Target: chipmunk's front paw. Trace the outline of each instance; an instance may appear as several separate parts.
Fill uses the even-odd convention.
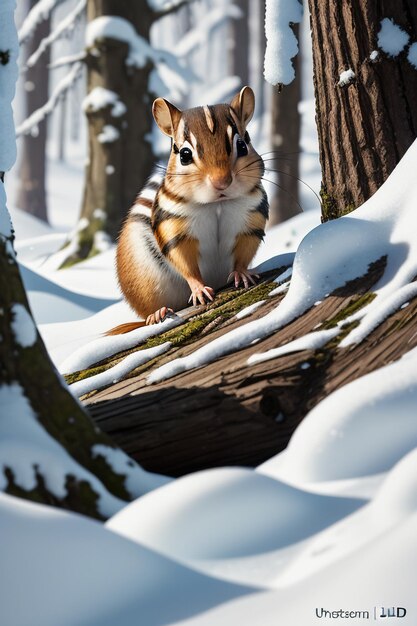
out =
[[[210,287],[202,285],[197,285],[192,288],[192,292],[188,302],[193,304],[195,307],[198,303],[203,305],[210,301],[214,301],[215,291]]]
[[[251,285],[256,285],[258,278],[259,280],[259,275],[253,272],[252,270],[247,269],[239,270],[234,270],[229,276],[227,280],[227,284],[228,283],[234,282],[234,285],[237,289],[242,281],[244,287],[247,288]]]
[[[166,318],[169,313],[174,313],[173,309],[166,307],[162,307],[146,318],[146,325],[151,325],[153,324],[162,322]]]

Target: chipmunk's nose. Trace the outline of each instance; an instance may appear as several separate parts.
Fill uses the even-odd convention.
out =
[[[232,182],[232,176],[230,172],[226,173],[222,173],[213,175],[210,176],[210,180],[213,186],[217,190],[222,191],[228,188]]]

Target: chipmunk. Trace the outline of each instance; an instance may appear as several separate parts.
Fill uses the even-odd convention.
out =
[[[159,97],[153,104],[153,116],[160,130],[171,138],[172,148],[164,177],[153,175],[138,196],[128,215],[120,233],[117,249],[117,275],[122,292],[130,305],[146,322],[122,324],[107,333],[120,334],[147,324],[159,323],[171,312],[185,307],[188,302],[205,304],[215,298],[215,290],[234,280],[235,286],[255,284],[257,276],[248,267],[264,236],[264,229],[268,214],[268,200],[261,181],[264,171],[263,160],[254,149],[246,128],[253,115],[255,99],[252,89],[246,86],[227,104],[203,106],[181,111],[165,99]]]

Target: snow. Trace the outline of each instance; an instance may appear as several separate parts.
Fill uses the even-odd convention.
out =
[[[301,422],[287,449],[255,470],[219,467],[164,484],[166,479],[146,473],[119,450],[96,444],[90,454],[104,457],[134,496],[156,489],[126,507],[103,491],[99,499],[103,512],[117,512],[105,527],[86,518],[27,503],[0,493],[0,622],[13,626],[31,623],[96,626],[137,626],[138,620],[149,626],[231,626],[268,626],[317,623],[316,608],[380,611],[380,603],[406,607],[407,615],[401,622],[413,624],[417,605],[415,590],[417,449],[415,423],[417,355],[414,349],[397,362],[359,379],[328,396]],[[417,150],[414,145],[379,193],[351,215],[321,226],[317,209],[270,229],[253,264],[268,267],[295,267],[280,275],[276,292],[289,291],[276,310],[212,346],[212,352],[193,355],[201,364],[234,348],[256,342],[349,280],[364,273],[370,263],[387,254],[387,268],[374,290],[377,298],[354,315],[359,324],[344,341],[362,341],[377,324],[414,298],[417,271],[415,166]],[[68,358],[76,371],[121,350],[135,348],[148,337],[181,323],[180,319],[115,338],[96,336],[117,324],[136,319],[125,303],[115,302],[119,295],[113,269],[114,248],[69,270],[57,272],[46,258],[65,241],[65,231],[75,227],[77,195],[82,189],[81,167],[48,163],[52,229],[11,207],[18,237],[16,247],[31,305],[56,364]],[[6,415],[0,421],[0,464],[11,467],[21,485],[34,486],[36,464],[56,494],[65,494],[65,472],[92,480],[44,431],[17,382],[0,386],[0,404]],[[317,190],[319,183],[316,149],[312,133],[303,136],[302,174]],[[334,330],[313,332],[298,341],[305,346],[339,332],[345,320]],[[314,104],[303,102],[304,121],[314,124]],[[1,210],[0,233],[11,235],[7,214]],[[224,91],[226,83],[219,79],[212,89]],[[415,62],[413,43],[408,52],[409,63]],[[6,478],[0,470],[0,488],[6,488]],[[0,183],[0,203],[5,204],[4,187]],[[5,179],[12,188],[14,172]],[[0,11],[14,3],[2,1]],[[287,351],[292,342],[275,350]],[[283,34],[291,39],[287,23]]]
[[[184,0],[147,0],[149,7],[154,11],[158,13],[162,13],[168,11],[175,8],[182,4],[183,4]]]
[[[23,43],[32,36],[38,24],[47,19],[53,10],[62,0],[38,0],[36,4],[31,9],[25,18],[23,23],[19,30],[18,36],[20,45]]]
[[[327,330],[319,331],[310,333],[281,346],[278,348],[271,349],[264,353],[257,353],[248,358],[247,364],[250,365],[269,360],[288,354],[305,350],[316,350],[321,348],[327,343],[338,335],[340,331],[339,327]]]
[[[379,51],[377,50],[373,50],[370,55],[370,57],[369,57],[372,62],[376,62],[378,59],[380,55]]]
[[[80,481],[86,481],[98,495],[97,508],[104,517],[108,517],[120,509],[125,503],[109,493],[95,476],[80,465],[47,433],[38,421],[34,412],[21,387],[16,381],[9,385],[0,384],[0,405],[2,409],[2,418],[0,422],[0,469],[8,468],[12,470],[16,485],[27,491],[34,489],[37,484],[37,474],[41,474],[45,482],[46,488],[58,498],[63,499],[67,494],[66,482],[69,475]],[[4,489],[5,485],[2,471],[1,477]]]
[[[408,43],[410,38],[408,34],[398,25],[394,21],[393,19],[385,18],[380,22],[380,28],[377,39],[378,43],[378,47],[391,57],[395,57],[399,55]]]
[[[346,338],[340,342],[340,347],[347,347],[354,344],[360,343],[364,339],[388,317],[394,313],[411,299],[417,296],[417,281],[401,287],[380,300],[370,304],[356,315],[355,319],[363,319],[357,328],[352,330]],[[345,319],[344,324],[348,323],[353,317]]]
[[[88,23],[86,34],[86,46],[94,48],[96,41],[107,38],[122,41],[129,45],[129,54],[127,60],[127,65],[138,68],[144,67],[148,61],[153,59],[154,53],[152,49],[145,39],[139,36],[131,23],[123,18],[115,16],[103,16],[95,19]]]
[[[76,382],[70,385],[70,389],[73,394],[79,397],[91,391],[99,389],[117,382],[125,377],[136,368],[145,363],[169,350],[171,346],[171,342],[166,342],[158,346],[134,352],[121,360],[120,362],[101,373],[94,375]]]
[[[93,242],[93,247],[96,252],[101,253],[113,249],[113,243],[108,233],[101,230],[95,231]]]
[[[129,493],[134,496],[138,497],[171,481],[170,478],[156,474],[149,473],[139,466],[120,449],[111,447],[101,444],[95,444],[92,448],[92,456],[97,457],[102,456],[115,473],[125,476],[125,486]]]
[[[120,137],[120,133],[118,129],[111,125],[108,124],[103,126],[102,130],[97,136],[98,141],[101,143],[111,143],[118,140]]]
[[[276,475],[282,479],[298,484],[347,479],[386,472],[407,453],[417,446],[417,433],[415,427],[415,409],[417,398],[417,351],[415,348],[408,356],[362,377],[338,389],[316,406],[301,423],[293,435]]]
[[[342,72],[341,73],[339,77],[338,85],[341,87],[346,86],[353,82],[356,76],[355,75],[354,71],[350,68],[349,69]]]
[[[236,319],[241,319],[252,314],[255,311],[261,306],[265,303],[265,299],[260,301],[256,302],[246,307],[240,311],[235,315]]]
[[[0,237],[6,239],[6,240],[12,238],[12,225],[9,212],[8,212],[6,204],[7,200],[3,182],[0,179]]]
[[[110,531],[98,523],[85,517],[22,501],[0,493],[0,548],[1,612],[2,622],[8,626],[20,626],[35,623],[45,626],[69,625],[98,626],[138,626],[138,620],[148,626],[160,626],[189,618],[201,611],[206,611],[218,603],[226,602],[253,589],[219,581],[196,572]]]
[[[15,94],[15,86],[18,74],[17,64],[18,48],[18,44],[16,30],[14,24],[14,18],[15,0],[2,0],[0,7],[1,35],[1,49],[9,51],[9,62],[4,65],[0,64],[0,125],[2,142],[0,154],[0,172],[4,172],[10,169],[14,163],[16,158],[16,146],[14,136],[14,125],[11,104]],[[2,222],[1,229],[2,233],[7,231],[7,225],[5,230]]]
[[[11,308],[12,318],[11,326],[15,339],[16,344],[24,348],[30,347],[34,345],[37,339],[37,332],[36,327],[30,314],[25,306],[16,302]]]
[[[410,64],[417,70],[417,42],[416,42],[412,44],[411,44],[409,48],[407,58]]]
[[[363,503],[361,499],[326,496],[306,492],[252,470],[241,468],[219,468],[200,472],[181,478],[158,490],[128,505],[106,523],[106,527],[137,543],[202,572],[231,582],[267,588],[274,587],[274,579],[292,556],[290,548],[358,509]]]
[[[69,374],[85,368],[117,353],[137,346],[151,337],[156,336],[167,331],[181,323],[181,318],[177,317],[173,318],[166,318],[162,323],[155,325],[142,327],[128,333],[122,335],[108,336],[100,337],[87,345],[85,345],[75,352],[61,364],[60,369],[63,373]]]
[[[298,0],[266,0],[265,31],[267,42],[265,56],[265,60],[264,75],[266,80],[273,85],[283,84],[287,85],[291,83],[295,76],[294,68],[291,59],[297,55],[298,51],[298,44],[297,39],[290,25],[293,23],[298,23],[302,21],[302,6]]]
[[[83,107],[84,111],[92,111],[96,112],[107,107],[111,107],[111,112],[112,116],[117,117],[124,115],[126,111],[126,107],[123,102],[120,101],[118,94],[108,89],[101,87],[95,87],[86,97],[83,102]]]

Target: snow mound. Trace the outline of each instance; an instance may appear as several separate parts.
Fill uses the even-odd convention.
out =
[[[417,397],[417,349],[413,349],[407,357],[360,378],[337,390],[315,407],[301,423],[294,433],[284,456],[277,469],[276,476],[297,484],[349,479],[385,472],[417,445],[416,413]]]
[[[0,596],[1,602],[0,609],[1,623],[10,626],[20,626],[34,623],[46,626],[68,625],[99,626],[136,626],[141,623],[151,626],[161,626],[185,619],[252,590],[246,587],[220,582],[189,569],[107,530],[100,524],[81,516],[57,511],[51,508],[28,503],[0,493]]]
[[[235,581],[268,586],[273,578],[277,576],[285,562],[285,558],[276,558],[276,553],[298,543],[359,508],[364,502],[358,499],[324,496],[305,492],[247,469],[224,468],[200,472],[180,479],[130,504],[107,522],[107,527],[129,538],[170,557],[206,572],[216,571],[216,575]],[[258,569],[266,570],[261,561],[268,561],[268,571],[258,572],[242,571],[240,565],[248,559],[257,562]]]
[[[59,285],[54,280],[42,275],[26,266],[21,264],[20,269],[23,282],[26,290],[33,315],[37,324],[44,324],[56,321],[57,309],[60,313],[61,321],[70,321],[82,319],[100,311],[107,306],[113,304],[115,300],[98,297],[92,297],[74,292]]]

